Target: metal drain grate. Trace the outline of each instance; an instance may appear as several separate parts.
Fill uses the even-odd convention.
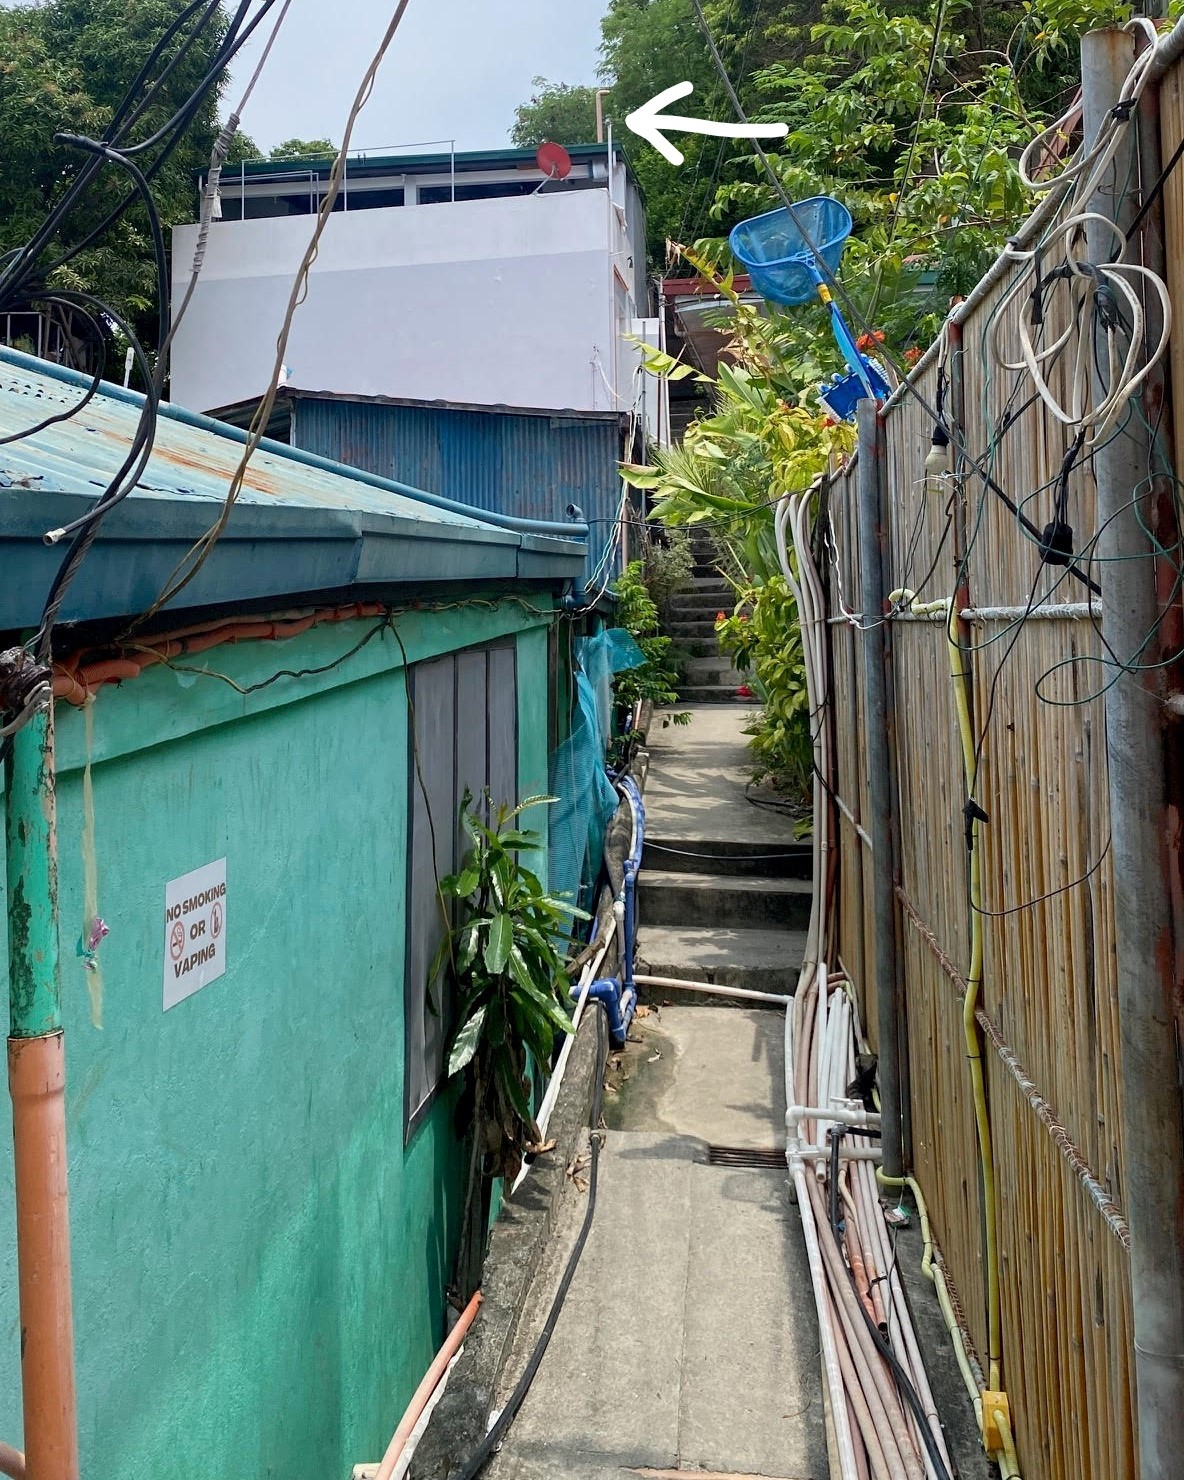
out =
[[[708,1145],[708,1164],[722,1166],[786,1170],[786,1154],[783,1148],[752,1148]]]

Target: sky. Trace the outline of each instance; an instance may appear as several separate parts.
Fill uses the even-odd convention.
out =
[[[458,149],[505,147],[517,105],[530,97],[535,75],[571,84],[595,82],[603,0],[411,0],[366,108],[353,131],[353,149],[369,150],[394,145],[455,139]],[[265,150],[290,137],[340,139],[352,98],[392,14],[392,0],[295,0],[266,68],[243,117],[242,128]],[[263,43],[253,40],[237,60],[226,93],[225,112],[232,107],[255,66]]]

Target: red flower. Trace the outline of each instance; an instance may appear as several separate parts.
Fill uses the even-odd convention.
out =
[[[922,351],[920,347],[914,346],[905,350],[902,357],[905,364],[911,367],[917,363],[922,357]]]
[[[857,338],[856,345],[859,350],[865,352],[873,350],[876,346],[884,343],[886,337],[884,331],[876,331],[872,333],[863,333]]]
[[[739,686],[736,691],[737,697],[746,699],[754,697],[753,691],[748,685],[744,684]]]
[[[725,612],[721,610],[716,613],[715,622],[717,626],[726,622],[727,618]]]

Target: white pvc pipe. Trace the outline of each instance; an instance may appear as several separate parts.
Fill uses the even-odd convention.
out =
[[[833,1327],[824,1315],[829,1307],[829,1297],[803,1163],[787,1156],[801,1218],[811,1281],[819,1322],[823,1369],[828,1389],[841,1480],[859,1480],[845,1389]],[[795,1002],[786,1013],[784,1052],[786,1101],[790,1104],[794,1099],[794,1018]]]
[[[879,1113],[854,1104],[845,1098],[835,1098],[829,1107],[791,1105],[785,1113],[787,1132],[794,1133],[798,1123],[804,1119],[824,1116],[837,1124],[867,1129],[878,1129],[881,1123]]]
[[[614,912],[596,955],[585,965],[580,978],[580,993],[572,1018],[572,1032],[567,1034],[538,1111],[536,1123],[541,1139],[545,1139],[545,1133],[559,1093],[578,1029],[584,1013],[590,989],[613,941],[617,927],[617,918]],[[511,1189],[511,1196],[522,1185],[533,1163],[524,1161]]]
[[[756,990],[639,973],[635,973],[633,979],[638,985],[660,987],[697,992],[721,997],[762,1002],[776,1006],[788,1006],[792,999],[789,995],[767,993]]]

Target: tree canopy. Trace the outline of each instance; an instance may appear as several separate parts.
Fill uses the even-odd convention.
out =
[[[339,148],[332,141],[325,139],[306,140],[298,138],[290,138],[273,147],[266,157],[273,161],[279,161],[298,158],[321,157],[336,157]]]
[[[545,77],[536,76],[533,80],[534,92],[529,100],[517,109],[515,123],[510,132],[511,142],[519,148],[536,147],[547,140],[566,145],[585,144],[596,140],[595,88],[591,86],[573,85],[549,82]]]
[[[178,16],[177,0],[49,0],[39,5],[0,10],[0,252],[25,243],[65,192],[85,156],[53,141],[58,132],[100,136],[155,45]],[[95,292],[131,321],[153,343],[158,292],[145,210],[138,205],[55,275],[57,285]],[[206,167],[218,126],[219,85],[212,88],[177,147],[158,165],[151,187],[165,227],[194,217],[193,171]],[[198,88],[225,33],[225,17],[218,12],[163,82],[135,126],[135,138],[146,139],[167,122]],[[111,166],[102,171],[64,223],[55,246],[68,248],[84,241],[128,192],[128,176]],[[141,167],[151,168],[159,160],[159,149],[140,156]],[[177,43],[164,56],[172,58]]]
[[[968,285],[1027,204],[1014,165],[1019,148],[1070,100],[1077,86],[1077,38],[1087,29],[1126,18],[1131,7],[1116,0],[1006,0],[989,7],[966,0],[704,0],[702,10],[749,117],[789,124],[788,138],[769,151],[773,166],[791,199],[824,192],[840,196],[856,218],[854,265],[876,262],[893,275],[910,262],[936,272],[942,294]],[[691,0],[606,0],[599,72],[609,91],[603,106],[621,133],[625,116],[664,87],[689,79],[696,89],[680,110],[723,120],[734,114],[704,41]],[[676,170],[638,139],[625,144],[647,199],[651,260],[659,266],[668,242],[721,238],[736,221],[780,203],[749,145],[692,135],[677,136],[687,161]],[[552,104],[593,91],[536,81],[536,92],[518,118],[545,119]]]

